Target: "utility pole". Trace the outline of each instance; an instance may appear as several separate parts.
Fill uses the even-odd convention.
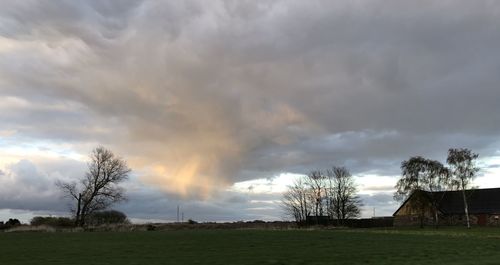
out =
[[[180,209],[178,204],[177,207],[177,217],[176,222],[179,223],[179,211]]]

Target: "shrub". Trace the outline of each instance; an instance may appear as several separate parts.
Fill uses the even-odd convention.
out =
[[[102,211],[93,213],[87,217],[86,223],[89,225],[95,226],[107,224],[125,224],[129,223],[127,216],[123,213],[119,211],[113,210],[110,210],[106,211]]]
[[[267,223],[265,221],[261,220],[256,220],[252,221],[247,221],[247,223]]]
[[[12,219],[12,218],[10,219],[4,223],[5,222],[0,222],[0,230],[3,230],[18,226],[22,225],[18,219]]]
[[[17,219],[9,219],[5,224],[5,226],[9,226],[9,227],[21,225],[20,221]]]
[[[74,225],[74,220],[70,218],[64,217],[49,217],[35,216],[30,222],[31,226],[36,226],[45,225],[55,227],[73,227]]]
[[[199,223],[191,219],[189,219],[188,222],[188,224],[196,224]]]

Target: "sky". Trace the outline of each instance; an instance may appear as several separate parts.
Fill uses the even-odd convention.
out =
[[[129,180],[123,184],[127,191],[128,201],[115,206],[135,222],[174,221],[178,204],[186,218],[202,221],[281,220],[285,217],[280,205],[282,193],[293,180],[313,170],[341,166],[349,168],[358,183],[363,204],[362,217],[391,215],[398,205],[392,197],[401,161],[417,154],[445,162],[448,147],[465,147],[479,153],[481,170],[474,184],[479,187],[500,187],[500,74],[500,3],[495,1],[317,1],[244,1],[147,1],[70,1],[2,1],[0,12],[0,220],[14,216],[26,222],[34,215],[68,215],[69,204],[54,184],[57,180],[76,181],[85,173],[88,154],[98,145],[104,146],[123,158],[133,170]]]

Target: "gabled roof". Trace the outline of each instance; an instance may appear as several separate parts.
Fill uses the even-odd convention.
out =
[[[468,209],[470,214],[500,214],[500,188],[494,188],[490,189],[474,189],[465,191],[468,204]],[[462,191],[431,192],[430,192],[425,192],[429,197],[434,196],[439,203],[439,211],[445,214],[464,214],[464,207]],[[395,211],[394,215],[413,197],[411,196]]]
[[[393,216],[396,216],[397,214],[407,203],[414,195],[414,193],[417,191],[413,191],[411,195],[407,197],[404,201],[393,214]],[[419,191],[421,190],[416,190]]]
[[[465,190],[468,208],[470,214],[481,214],[485,213],[496,214],[496,213],[500,214],[500,188],[495,188],[491,189],[483,189]],[[463,197],[461,191],[451,191],[447,192],[437,192],[431,195],[442,197],[442,199],[439,204],[440,211],[445,214],[464,214],[464,208]]]

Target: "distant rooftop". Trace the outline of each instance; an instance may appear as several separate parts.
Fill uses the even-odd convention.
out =
[[[468,204],[469,212],[471,214],[481,214],[486,213],[493,214],[500,213],[500,188],[492,188],[490,189],[473,189],[465,191]],[[426,192],[431,196],[435,196],[441,200],[439,204],[439,210],[445,214],[464,214],[464,206],[462,194],[462,191],[448,191],[446,192]]]

